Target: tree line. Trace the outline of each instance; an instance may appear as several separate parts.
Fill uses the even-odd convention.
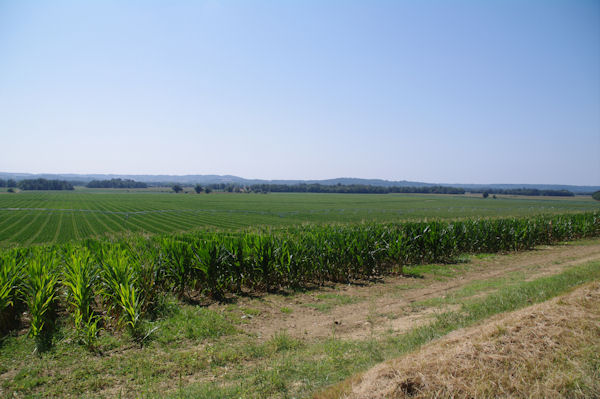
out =
[[[496,194],[530,196],[550,196],[569,197],[576,196],[573,192],[566,190],[542,190],[531,188],[499,189],[489,188],[468,189],[446,186],[425,186],[419,187],[409,186],[405,187],[395,186],[388,187],[358,184],[343,185],[345,184],[329,185],[315,183],[311,184],[303,183],[291,185],[285,184],[265,184],[243,185],[231,183],[217,183],[204,186],[198,184],[193,188],[198,193],[216,191],[234,192],[239,193],[246,192],[264,193],[275,192],[320,193],[377,194],[403,193],[440,194],[463,194],[467,191],[477,194]],[[73,190],[73,185],[81,182],[71,182],[63,180],[49,180],[40,178],[17,181],[13,179],[0,179],[0,187],[17,188],[24,190]],[[122,179],[118,178],[107,180],[93,180],[85,186],[89,188],[146,188],[150,186],[146,183],[135,181],[131,179]],[[176,193],[184,190],[179,183],[170,186]]]
[[[146,188],[149,186],[145,183],[135,181],[131,179],[125,179],[115,178],[117,179],[103,180],[93,180],[86,185],[86,187],[91,188]]]
[[[231,192],[256,192],[260,193],[279,192],[284,192],[289,193],[293,192],[304,193],[341,193],[364,194],[414,193],[435,194],[464,194],[465,190],[461,188],[441,186],[403,187],[389,187],[357,184],[345,185],[341,184],[333,185],[325,185],[316,183],[312,184],[308,184],[304,183],[292,185],[280,184],[257,184],[246,186],[231,184],[220,183],[206,186],[215,190]]]
[[[483,188],[481,189],[471,189],[470,191],[471,193],[492,194],[517,195],[526,196],[559,196],[563,197],[570,196],[576,196],[573,192],[566,190],[542,190],[530,188],[506,189],[501,189]]]
[[[214,190],[230,192],[253,192],[262,193],[277,192],[320,193],[344,193],[367,194],[409,193],[432,194],[463,194],[467,191],[478,194],[496,194],[530,196],[576,196],[573,192],[566,190],[544,190],[529,188],[503,189],[484,188],[478,189],[465,189],[460,187],[442,186],[423,186],[419,187],[411,186],[379,186],[356,184],[345,185],[341,184],[333,185],[325,185],[316,183],[312,184],[303,183],[291,185],[283,184],[265,184],[243,185],[228,183],[219,183],[206,186]]]
[[[20,181],[14,185],[7,187],[17,187],[22,190],[74,190],[74,186],[70,182],[63,180],[49,180],[41,178],[37,179],[29,179]]]
[[[17,182],[13,179],[3,180],[5,179],[0,179],[0,187],[16,188],[17,186]]]

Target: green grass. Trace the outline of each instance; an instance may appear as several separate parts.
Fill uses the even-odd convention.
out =
[[[358,302],[361,299],[359,298],[347,295],[330,293],[323,293],[315,296],[317,302],[309,303],[303,305],[309,307],[324,313],[331,311],[334,307]]]
[[[589,211],[600,209],[600,203],[587,197],[559,198],[501,198],[494,200],[458,195],[437,195],[403,194],[375,195],[279,193],[267,194],[236,194],[214,193],[209,195],[179,194],[141,190],[88,190],[69,192],[20,192],[16,194],[0,193],[0,246],[7,246],[65,242],[85,238],[139,232],[151,234],[190,231],[201,229],[236,230],[258,226],[284,227],[305,223],[326,224],[332,223],[393,222],[429,219],[457,219],[461,218],[522,216]]]
[[[169,346],[186,341],[201,341],[208,338],[214,338],[232,334],[236,332],[235,326],[224,316],[209,309],[186,306],[177,309],[173,316],[155,323],[149,323],[147,329],[151,330],[157,328],[151,340],[165,346]]]
[[[269,359],[269,367],[259,365],[250,370],[245,370],[231,378],[225,387],[217,388],[202,384],[187,386],[180,393],[167,397],[182,398],[199,397],[210,389],[214,389],[209,397],[233,398],[242,397],[254,398],[271,397],[305,397],[320,388],[342,380],[359,371],[364,370],[386,359],[396,357],[414,350],[421,346],[454,330],[472,325],[491,316],[502,312],[515,310],[533,303],[541,302],[566,292],[583,283],[600,279],[600,261],[575,267],[557,275],[503,287],[497,292],[463,305],[460,310],[438,314],[433,322],[397,336],[388,336],[378,340],[369,340],[357,341],[332,338],[310,345],[306,345],[283,355],[275,355]]]
[[[523,271],[509,273],[501,277],[488,279],[476,280],[469,283],[456,290],[452,291],[443,297],[437,297],[411,303],[411,307],[416,308],[422,308],[436,306],[449,305],[470,302],[467,298],[499,289],[499,288],[511,286],[520,283],[526,279],[526,275]]]
[[[245,315],[256,316],[260,315],[260,310],[252,308],[247,308],[247,307],[245,308],[241,308],[242,311]]]

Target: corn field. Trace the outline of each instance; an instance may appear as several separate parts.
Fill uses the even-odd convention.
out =
[[[249,291],[268,291],[333,282],[348,282],[401,272],[404,265],[453,262],[460,254],[527,250],[537,245],[600,235],[600,212],[521,218],[324,226],[306,226],[259,232],[213,232],[150,237],[134,236],[119,241],[93,240],[54,246],[9,249],[0,253],[0,335],[19,327],[28,327],[30,336],[36,340],[40,349],[49,343],[57,314],[67,314],[82,343],[91,348],[99,331],[129,331],[134,339],[143,339],[142,321],[150,317],[162,296],[175,295],[182,299],[190,296],[220,299],[226,295]]]

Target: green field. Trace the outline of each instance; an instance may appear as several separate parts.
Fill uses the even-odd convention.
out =
[[[524,216],[600,210],[600,204],[589,197],[559,198],[525,198],[505,197],[497,199],[465,196],[404,194],[372,195],[354,194],[303,194],[299,193],[243,194],[213,193],[209,195],[180,194],[146,191],[106,190],[78,190],[74,192],[21,192],[16,194],[0,193],[0,247],[65,242],[73,240],[132,232],[157,233],[181,232],[202,229],[221,229],[234,230],[259,226],[286,226],[310,223],[392,222],[429,219],[455,219],[467,217],[491,217]]]
[[[417,265],[437,271],[439,277],[473,256],[520,251],[600,235],[599,203],[583,196],[568,199],[423,195],[283,194],[177,194],[173,193],[81,190],[73,192],[23,192],[0,195],[0,270],[0,396],[38,397],[94,396],[109,397],[162,397],[165,389],[174,397],[251,398],[303,396],[386,358],[372,356],[372,347],[414,349],[432,339],[496,313],[540,301],[598,277],[598,262],[577,266],[543,280],[528,281],[503,296],[490,296],[484,304],[465,302],[459,310],[390,342],[391,336],[372,333],[369,341],[332,341],[334,346],[323,349],[328,340],[294,338],[284,329],[265,340],[243,328],[248,315],[260,316],[260,311],[244,304],[244,298],[260,297],[266,293],[284,293],[286,297],[337,284],[349,287],[355,282],[366,286],[386,276],[402,276],[407,286],[419,287],[422,282],[413,278]],[[306,302],[316,312],[327,313],[335,307],[359,303],[359,299],[342,293],[324,292],[315,297],[325,302]],[[276,306],[277,314],[295,312],[288,302]],[[72,242],[67,241],[113,234],[120,237]],[[328,363],[323,352],[344,353]],[[279,360],[288,352],[295,357],[292,363]],[[241,382],[228,385],[229,371]],[[157,357],[158,352],[176,354],[174,358]],[[197,382],[210,375],[219,382]],[[66,370],[66,374],[46,373],[49,369]],[[95,364],[97,369],[81,368],[81,364]],[[270,375],[271,364],[276,366],[277,375]],[[342,361],[359,367],[340,367]],[[133,386],[132,391],[121,391],[125,386]],[[71,366],[77,358],[77,371]]]

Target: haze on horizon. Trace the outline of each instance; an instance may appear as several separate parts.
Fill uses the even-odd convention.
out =
[[[549,0],[487,2],[459,1],[313,1],[293,2],[208,0],[204,1],[134,1],[130,2],[22,1],[0,2],[0,171],[32,173],[164,174],[228,174],[253,179],[320,179],[349,177],[448,183],[494,183],[600,185],[600,1]]]

